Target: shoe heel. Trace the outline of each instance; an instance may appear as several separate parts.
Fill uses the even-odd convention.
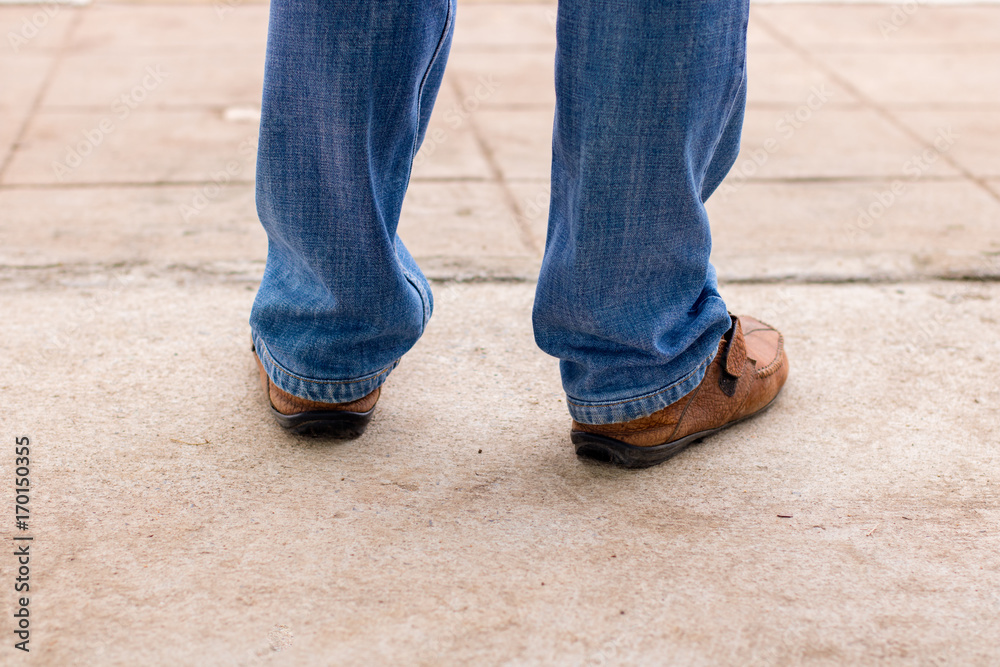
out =
[[[668,444],[645,447],[635,446],[616,439],[575,430],[571,435],[571,439],[575,446],[578,457],[585,458],[626,468],[634,469],[645,468],[661,463],[678,453],[699,438],[689,437]]]
[[[288,415],[279,412],[272,407],[272,413],[279,425],[293,433],[300,435],[338,439],[355,439],[363,434],[372,418],[375,408],[363,413],[340,411],[311,411]]]

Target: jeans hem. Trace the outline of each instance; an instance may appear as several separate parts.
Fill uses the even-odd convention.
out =
[[[567,396],[567,404],[572,417],[577,423],[599,425],[625,422],[648,416],[670,405],[692,391],[701,383],[709,366],[714,360],[718,352],[716,347],[708,357],[692,371],[679,380],[667,386],[634,398],[612,401],[581,401]]]
[[[294,396],[308,400],[326,403],[343,403],[355,401],[366,396],[382,385],[390,372],[399,364],[399,359],[381,370],[357,378],[331,380],[311,378],[296,374],[284,368],[269,353],[264,342],[257,335],[253,335],[254,347],[264,369],[273,384],[282,390]]]

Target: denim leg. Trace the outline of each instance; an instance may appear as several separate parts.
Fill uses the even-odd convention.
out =
[[[250,317],[254,343],[265,369],[277,386],[293,395],[320,402],[348,402],[374,391],[420,336],[433,308],[429,285],[395,232],[413,160],[422,139],[445,66],[454,19],[454,0],[272,0],[269,28],[257,170],[257,210],[269,240],[266,269]]]
[[[710,263],[711,237],[704,202],[731,167],[738,151],[745,99],[745,47],[748,6],[746,0],[560,0],[557,24],[556,88],[557,100],[553,137],[552,188],[548,236],[533,312],[536,342],[544,351],[558,358],[572,418],[587,424],[614,423],[645,416],[676,401],[699,384],[730,321]]]

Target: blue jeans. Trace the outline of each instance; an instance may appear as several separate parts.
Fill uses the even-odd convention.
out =
[[[736,160],[745,104],[745,42],[748,0],[561,0],[558,11],[550,219],[533,312],[534,335],[540,348],[558,359],[571,416],[581,423],[616,423],[652,414],[691,391],[701,380],[730,322],[709,258],[712,243],[704,203]],[[267,52],[257,173],[257,208],[269,239],[267,266],[250,318],[254,342],[266,372],[279,389],[321,403],[358,400],[378,387],[422,333],[432,312],[431,287],[395,232],[403,199],[445,67],[456,11],[454,0],[272,0]]]

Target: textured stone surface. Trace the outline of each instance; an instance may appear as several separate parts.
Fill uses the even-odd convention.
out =
[[[94,107],[105,110],[125,95],[137,109],[164,107],[188,107],[195,105],[210,107],[243,106],[260,106],[264,52],[262,45],[221,50],[212,50],[176,55],[160,53],[141,55],[126,53],[105,53],[75,57],[66,61],[59,70],[43,101],[44,107]],[[103,75],[95,81],[88,73],[99,70]]]
[[[49,55],[27,51],[13,57],[9,52],[0,55],[0,78],[3,82],[0,92],[0,108],[15,110],[25,110],[30,109],[48,71],[52,65],[54,59]]]
[[[176,265],[196,266],[221,262],[243,262],[256,259],[262,268],[266,250],[266,237],[257,219],[251,185],[243,184],[214,189],[198,185],[124,188],[106,187],[58,189],[54,191],[34,189],[0,189],[0,265],[6,266],[151,264],[160,268]]]
[[[65,43],[66,37],[77,11],[64,5],[45,5],[29,4],[27,5],[5,6],[0,7],[0,35],[4,36],[0,44],[0,59],[10,56],[20,57],[31,54],[50,53]],[[5,76],[3,84],[17,84]]]
[[[7,159],[12,149],[12,145],[16,137],[27,114],[26,112],[21,112],[5,109],[0,109],[0,164]]]
[[[131,6],[127,3],[99,3],[87,9],[69,44],[74,51],[100,53],[115,52],[123,54],[152,53],[170,54],[181,50],[188,52],[209,50],[220,51],[234,47],[259,47],[264,45],[268,12],[267,3],[250,0],[206,0],[183,8],[173,7],[168,3],[156,2],[143,3],[144,6]]]
[[[867,109],[840,109],[824,105],[811,109],[804,95],[802,103],[777,109],[762,109],[748,116],[745,121],[741,154],[731,174],[732,178],[744,177],[797,179],[813,177],[836,178],[877,177],[884,176],[903,177],[915,168],[923,175],[938,176],[954,176],[957,171],[943,160],[937,159],[928,162],[927,169],[917,166],[916,162],[926,147],[912,139],[875,112]],[[935,128],[935,132],[946,128]]]
[[[459,51],[500,49],[505,47],[509,49],[544,48],[555,49],[556,4],[543,2],[519,5],[495,3],[472,4],[462,1],[457,12],[453,49]]]
[[[908,178],[872,181],[862,184],[848,183],[736,183],[732,191],[723,190],[710,200],[709,210],[713,226],[713,260],[723,279],[748,280],[765,277],[822,280],[906,279],[921,276],[1000,276],[1000,204],[995,195],[980,187],[961,181],[912,180]]]
[[[897,112],[898,117],[926,140],[932,140],[941,128],[949,128],[956,137],[956,141],[949,151],[949,156],[974,175],[994,177],[1000,176],[1000,128],[996,122],[997,114],[995,110],[955,108],[946,110],[918,110]]]
[[[411,176],[413,180],[441,180],[490,179],[492,175],[490,165],[481,150],[477,136],[470,119],[478,105],[478,99],[474,94],[468,95],[460,96],[452,82],[454,78],[449,69],[436,101],[434,112],[428,126],[423,142],[415,159]]]
[[[485,108],[498,107],[540,107],[549,111],[550,117],[555,104],[554,77],[554,50],[517,50],[512,51],[493,51],[482,53],[471,53],[457,52],[449,62],[449,67],[454,73],[466,95],[477,93],[475,97]]]
[[[753,107],[757,105],[774,105],[782,109],[787,107],[793,110],[802,105],[808,105],[811,101],[817,109],[822,106],[837,107],[857,105],[856,98],[835,82],[831,76],[787,49],[756,48],[751,44],[748,48],[748,103]]]
[[[488,273],[509,263],[519,267],[526,263],[534,265],[540,256],[541,241],[523,240],[516,219],[501,189],[491,183],[412,183],[408,193],[399,227],[399,233],[413,256],[431,277],[451,277],[448,261],[452,258],[461,257],[467,262],[467,271],[476,266],[482,266],[481,272]],[[514,276],[522,277],[519,271]]]
[[[511,180],[534,179],[549,179],[551,165],[551,140],[553,113],[551,109],[484,110],[477,113],[476,122],[482,129],[486,148],[493,156],[503,177]]]
[[[998,341],[986,334],[1000,319],[996,286],[952,283],[872,286],[743,286],[723,290],[732,309],[759,314],[785,330],[794,372],[779,402],[766,415],[717,435],[656,469],[625,473],[573,457],[555,362],[534,348],[529,323],[532,286],[437,286],[437,310],[426,335],[389,380],[375,422],[363,439],[346,444],[297,439],[280,431],[265,411],[246,339],[252,286],[94,275],[63,278],[70,285],[1,292],[5,307],[3,433],[32,437],[39,589],[35,614],[38,664],[251,663],[260,656],[288,664],[419,662],[635,663],[744,664],[931,662],[988,663],[997,646],[999,496]]]
[[[370,431],[358,442],[334,443],[289,437],[271,421],[257,382],[246,322],[267,249],[254,209],[252,175],[267,6],[256,0],[137,1],[59,9],[28,43],[0,52],[0,437],[32,439],[32,650],[27,662],[40,665],[311,664],[994,664],[998,659],[1000,468],[998,461],[1000,214],[995,72],[1000,7],[919,7],[898,31],[883,37],[878,24],[892,6],[754,5],[750,28],[750,95],[741,162],[709,204],[722,293],[733,311],[754,314],[784,330],[793,372],[772,411],[701,443],[659,468],[630,473],[576,460],[556,363],[534,347],[529,315],[547,220],[555,3],[461,0],[451,64],[404,205],[399,231],[435,284],[435,313],[423,338],[390,377]],[[110,104],[159,62],[172,72],[126,119],[115,118]],[[116,127],[62,180],[51,165],[110,114]],[[807,105],[817,86],[831,94],[789,137],[776,124]],[[15,31],[45,6],[0,7],[0,36]],[[747,166],[770,137],[780,141],[756,169]],[[940,128],[958,135],[943,151],[931,147]],[[12,619],[13,594],[0,597],[0,617]],[[0,476],[13,478],[13,456],[0,457]],[[4,644],[0,665],[24,661]]]
[[[257,138],[257,123],[225,121],[222,110],[168,111],[110,106],[102,111],[38,113],[33,119],[21,144],[4,176],[4,182],[10,184],[111,183],[212,182],[213,176],[226,171],[231,162],[230,178],[251,179]]]
[[[1000,104],[1000,53],[989,51],[985,52],[937,53],[895,53],[829,54],[822,57],[837,73],[848,79],[859,89],[877,103],[898,106],[918,104],[933,104],[944,99],[951,105],[982,104]],[[927,86],[928,79],[935,82],[933,86]]]
[[[964,50],[990,49],[1000,43],[1000,17],[995,7],[962,5],[945,7],[927,4],[909,5],[890,3],[852,6],[848,9],[838,3],[797,5],[793,4],[757,4],[754,8],[754,18],[773,27],[786,37],[817,51],[847,51],[935,50],[960,48]]]

